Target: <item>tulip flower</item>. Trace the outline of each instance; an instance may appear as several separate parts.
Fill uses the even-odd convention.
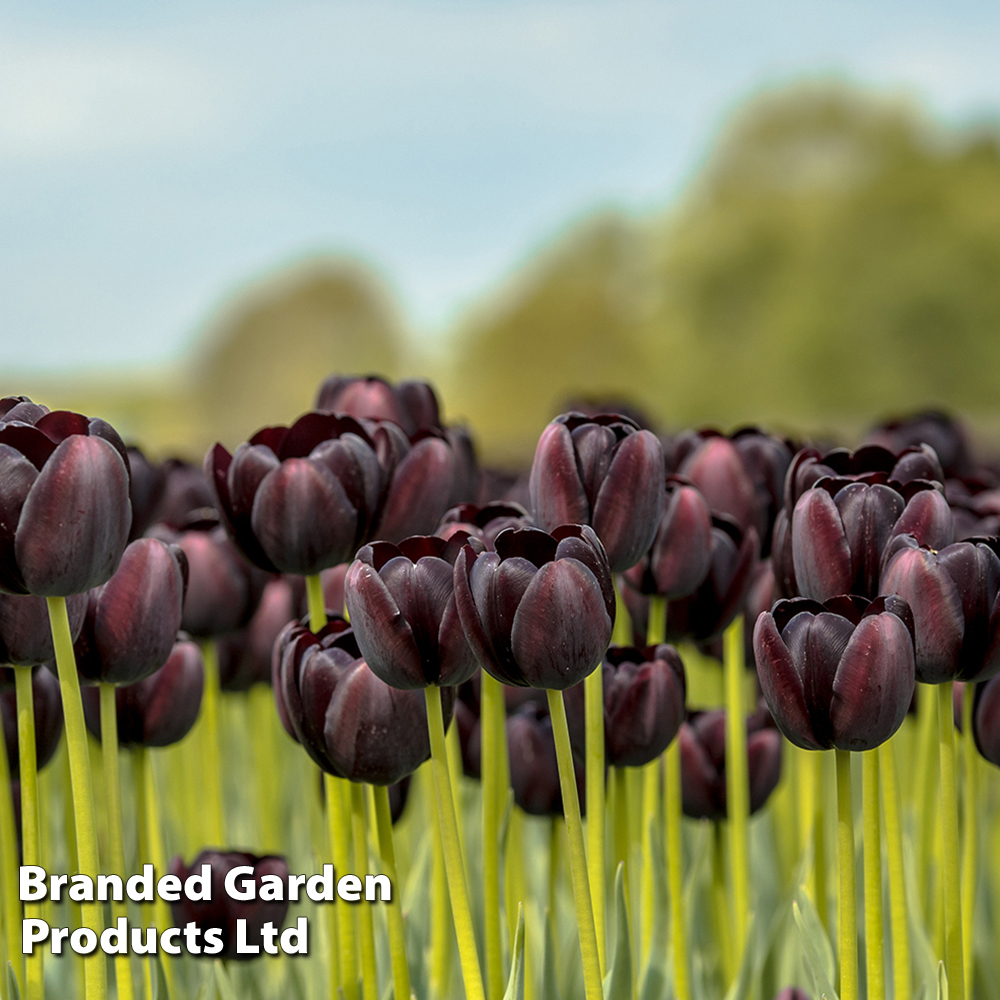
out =
[[[345,580],[346,602],[357,644],[369,668],[384,682],[398,688],[409,689],[436,686],[456,686],[470,679],[479,667],[459,620],[454,593],[454,563],[463,545],[469,542],[469,536],[459,532],[447,541],[435,536],[414,536],[398,543],[376,542],[363,547],[349,569]]]
[[[204,670],[201,652],[197,644],[180,638],[174,645],[165,663],[151,675],[137,682],[116,687],[115,695],[118,743],[123,746],[163,747],[179,742],[191,730],[198,718],[204,686]],[[99,692],[95,687],[84,689],[84,710],[88,728],[97,737],[101,736]]]
[[[440,522],[436,534],[445,539],[449,539],[460,531],[480,540],[488,550],[495,550],[495,540],[498,534],[507,528],[518,528],[534,526],[531,517],[521,505],[513,502],[496,501],[480,506],[470,503],[463,503],[449,509]]]
[[[547,708],[534,704],[526,704],[507,719],[506,729],[510,766],[510,780],[516,804],[528,814],[539,816],[563,816],[563,807],[552,721]],[[581,803],[581,809],[585,811],[585,786],[583,769],[575,762],[577,788]]]
[[[326,413],[347,415],[362,420],[389,421],[399,426],[408,436],[425,429],[441,428],[439,405],[434,389],[428,382],[420,380],[404,380],[395,385],[378,376],[358,377],[332,375],[321,384],[317,397],[315,409]]]
[[[63,710],[58,679],[48,669],[40,668],[32,672],[31,683],[34,714],[34,729],[37,769],[44,767],[54,755],[63,731]],[[0,694],[0,714],[9,765],[12,773],[17,773],[20,759],[18,741],[17,703],[14,690],[2,690]]]
[[[778,727],[793,744],[808,749],[870,750],[889,739],[901,725],[912,699],[915,683],[913,616],[906,601],[896,596],[881,597],[869,603],[861,597],[837,596],[822,604],[803,598],[781,601],[758,619],[754,633],[754,649],[762,693]]]
[[[179,901],[170,904],[175,925],[183,927],[192,921],[202,933],[212,928],[220,930],[224,950],[215,957],[232,960],[247,960],[258,956],[237,951],[237,920],[246,919],[246,944],[259,947],[259,955],[263,954],[263,926],[269,922],[279,930],[284,923],[289,905],[287,888],[289,872],[285,858],[271,855],[260,857],[242,852],[206,849],[202,851],[188,867],[179,856],[171,860],[169,873],[185,881],[193,872],[200,874],[202,865],[209,864],[211,871],[211,897],[207,900],[190,900],[182,893]],[[254,899],[246,901],[238,901],[231,898],[225,890],[225,878],[232,869],[242,866],[253,868],[253,874],[244,878],[254,883]],[[261,899],[264,876],[276,876],[285,884],[279,900]]]
[[[43,598],[34,596],[17,596],[0,594],[0,662],[23,666],[31,666],[51,662],[55,656],[46,602]],[[71,637],[75,642],[83,625],[89,599],[86,594],[69,596],[66,601]]]
[[[909,447],[926,444],[932,448],[939,460],[945,475],[949,477],[959,477],[968,473],[972,466],[966,432],[962,424],[945,413],[937,411],[926,411],[905,418],[887,421],[874,428],[868,436],[868,443],[881,446],[897,453]]]
[[[538,526],[548,531],[566,523],[590,524],[604,546],[612,572],[621,572],[635,565],[651,546],[657,530],[664,501],[663,462],[662,447],[653,432],[641,430],[633,421],[615,414],[589,418],[577,412],[559,416],[543,431],[534,458],[529,485],[533,516]]]
[[[112,427],[103,420],[65,411],[46,412],[33,425],[8,418],[0,424],[0,591],[9,593],[64,597],[82,593],[107,581],[115,571],[127,543],[131,522],[128,460],[124,444]]]
[[[219,443],[206,456],[205,471],[226,530],[239,549],[253,564],[266,571],[311,575],[350,559],[367,535],[383,489],[383,473],[370,436],[358,421],[349,417],[310,411],[290,426],[265,427],[231,454]]]
[[[725,770],[726,713],[723,709],[709,712],[693,712],[680,728],[679,737],[681,767],[683,812],[689,817],[721,820],[727,818],[727,790]],[[755,713],[747,719],[747,749],[749,780],[749,810],[751,814],[762,808],[780,780],[782,751],[780,734],[772,727],[767,711]]]
[[[138,447],[129,446],[127,450],[130,472],[129,496],[132,510],[132,522],[129,538],[130,542],[142,536],[153,522],[166,486],[167,477],[163,465],[152,463]]]
[[[977,685],[973,703],[972,730],[976,746],[983,757],[996,766],[1000,767],[1000,679],[996,677]]]
[[[79,673],[87,681],[119,684],[133,683],[150,675],[164,664],[171,652],[180,626],[188,564],[181,549],[152,538],[141,538],[130,543],[114,576],[105,584],[89,592],[85,623],[74,645]]]
[[[467,544],[458,556],[454,571],[456,603],[468,641],[483,668],[503,684],[561,690],[575,685],[596,668],[609,644],[615,615],[615,600],[610,568],[603,548],[593,529],[585,525],[562,525],[550,534],[537,528],[509,529],[496,536],[496,551],[478,553]]]
[[[197,518],[194,513],[214,506],[214,499],[203,468],[179,458],[168,458],[161,467],[165,476],[164,489],[151,523],[160,522],[178,530]]]
[[[33,403],[28,396],[9,396],[0,399],[0,423],[11,422],[33,425],[37,423],[39,419],[51,411],[43,405]]]
[[[887,552],[880,588],[885,594],[897,594],[910,604],[915,626],[917,681],[935,685],[950,680],[977,681],[987,679],[1000,671],[1000,544],[996,538],[959,542],[938,550],[921,547],[912,535],[902,535],[893,540]]]

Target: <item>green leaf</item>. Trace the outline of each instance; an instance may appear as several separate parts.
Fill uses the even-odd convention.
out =
[[[237,1000],[236,994],[229,976],[222,961],[220,960],[215,960],[214,965],[215,980],[219,995],[220,1000]]]
[[[561,1000],[561,994],[559,990],[556,963],[556,952],[553,915],[550,909],[545,910],[545,927],[542,978],[543,987],[542,994],[547,1000]]]
[[[646,966],[642,975],[638,992],[640,1000],[663,1000],[668,994],[668,981],[670,969],[671,948],[658,947],[656,943],[667,941],[669,932],[669,895],[665,865],[654,863],[648,876],[654,880],[654,919],[651,937],[652,945]],[[663,838],[659,824],[653,819],[650,824],[652,858],[661,860],[664,856]]]
[[[614,952],[609,969],[604,981],[604,992],[605,1000],[633,1000],[631,942],[628,921],[628,912],[624,886],[624,862],[619,862],[615,878],[615,898],[616,908]]]
[[[938,965],[938,969],[937,982],[938,986],[937,993],[937,1000],[949,1000],[949,988],[946,970],[943,960]]]
[[[518,908],[518,918],[512,955],[512,960],[510,974],[503,1000],[524,1000],[524,981],[525,977],[524,962],[525,943],[524,938],[524,916],[523,905],[519,903]]]
[[[814,905],[805,893],[800,891],[797,898],[793,903],[793,914],[803,942],[806,964],[814,983],[814,993],[818,996],[824,996],[831,1000],[838,1000],[838,995],[833,985],[835,970],[833,950]]]
[[[18,982],[12,962],[8,961],[7,966],[7,971],[8,987],[10,1000],[21,1000],[21,996]]]

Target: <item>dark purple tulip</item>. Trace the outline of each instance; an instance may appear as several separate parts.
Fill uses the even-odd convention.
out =
[[[8,419],[0,423],[0,592],[64,597],[84,592],[107,581],[115,571],[127,542],[131,524],[127,451],[117,433],[104,421],[61,410],[43,414],[34,424]]]
[[[908,602],[913,613],[916,645],[916,676],[921,683],[936,684],[951,680],[978,681],[993,676],[1000,668],[1000,542],[996,538],[959,542],[939,550],[920,547],[912,534],[894,538],[887,551],[880,589],[887,594],[897,594]]]
[[[43,405],[33,403],[28,396],[8,396],[0,400],[0,423],[13,422],[34,425],[44,416],[51,411]]]
[[[23,596],[0,594],[0,663],[8,663],[20,666],[32,666],[53,661],[54,653],[47,607],[44,598],[29,595]],[[71,636],[75,642],[83,625],[88,599],[86,594],[72,595],[66,600]]]
[[[165,664],[150,676],[136,683],[118,687],[115,692],[118,739],[122,746],[138,745],[150,747],[164,747],[178,742],[185,737],[195,724],[199,713],[204,687],[204,670],[201,652],[197,644],[182,638],[176,642]],[[100,697],[96,687],[83,688],[83,701],[87,726],[96,736],[100,737]]]
[[[38,769],[44,767],[55,753],[63,730],[63,715],[59,681],[49,670],[43,668],[32,672],[32,690],[34,714],[36,760]],[[10,770],[14,777],[18,775],[19,755],[16,695],[14,690],[4,690],[0,695],[0,714]]]
[[[669,476],[666,481],[666,499],[663,513],[650,552],[624,574],[627,583],[645,594],[660,594],[671,600],[690,596],[706,578],[711,564],[712,542],[712,520],[708,505],[697,488],[679,477]]]
[[[920,543],[942,549],[953,541],[952,514],[943,493],[933,484],[916,480],[905,485],[888,481],[883,473],[875,473],[856,480],[825,478],[800,496],[791,519],[791,541],[796,585],[803,596],[822,601],[839,594],[849,593],[871,598],[878,592],[882,557],[892,537],[912,533]]]
[[[727,797],[725,763],[725,736],[726,714],[723,709],[709,712],[694,712],[680,728],[679,737],[682,778],[682,810],[688,817],[721,820],[727,817]],[[771,720],[766,711],[760,711],[747,718],[747,747],[749,782],[749,805],[751,815],[764,805],[780,780],[782,755],[781,736],[770,724]]]
[[[507,719],[506,730],[510,764],[510,777],[515,803],[528,814],[539,816],[559,816],[563,814],[562,798],[553,730],[547,707],[530,703],[525,705]],[[585,812],[585,781],[583,768],[574,760],[581,810]]]
[[[161,465],[165,478],[165,485],[160,501],[156,509],[153,522],[162,522],[177,530],[192,520],[195,512],[214,506],[214,499],[203,468],[179,458],[169,458]]]
[[[275,697],[284,726],[322,769],[336,776],[378,785],[391,785],[410,774],[431,755],[423,694],[394,688],[379,680],[362,659],[353,631],[344,620],[334,618],[316,635],[303,625],[294,623],[285,629],[276,644],[273,664]],[[451,716],[453,689],[442,690],[446,725]]]
[[[180,628],[198,638],[216,638],[236,631],[247,624],[254,613],[267,578],[241,556],[211,511],[204,511],[180,530],[175,530],[164,524],[157,524],[150,531],[151,536],[178,547],[185,555],[188,566],[187,591]]]
[[[397,688],[414,689],[430,686],[457,686],[472,678],[479,666],[466,638],[456,606],[454,587],[454,563],[464,544],[482,545],[460,532],[447,541],[437,536],[416,536],[402,540],[398,546],[388,542],[375,542],[361,548],[345,579],[345,599],[358,646],[369,668],[385,683]]]
[[[455,699],[454,710],[454,723],[458,728],[459,742],[462,758],[463,774],[475,780],[479,780],[481,776],[481,724],[477,709],[475,710],[460,697]]]
[[[791,512],[786,508],[782,508],[777,515],[773,529],[770,559],[775,579],[776,592],[780,597],[789,598],[799,596],[798,586],[795,574],[791,527]]]
[[[463,548],[455,565],[455,591],[458,610],[468,641],[481,665],[503,684],[563,690],[581,681],[599,665],[611,637],[615,615],[615,598],[610,568],[603,548],[593,529],[584,525],[562,525],[549,534],[537,528],[509,529],[496,536],[496,551],[477,554],[470,544]]]
[[[996,766],[1000,766],[1000,680],[995,677],[977,685],[974,698],[972,720],[975,743],[981,755],[988,761]]]
[[[534,526],[531,517],[523,507],[513,502],[494,501],[483,506],[468,503],[464,503],[451,508],[447,511],[438,527],[436,534],[445,539],[449,539],[458,532],[463,532],[482,541],[487,549],[494,550],[496,536],[502,531],[508,528],[518,528]]]
[[[252,563],[266,571],[310,575],[350,559],[367,535],[382,492],[383,474],[372,439],[356,419],[312,411],[299,418],[291,427],[278,426],[261,429],[232,455],[219,443],[206,455],[205,470],[215,497],[215,504],[232,539]]]
[[[180,628],[187,573],[186,559],[180,549],[153,538],[141,538],[130,543],[114,576],[105,584],[89,592],[86,619],[74,646],[79,675],[88,681],[130,684],[149,676],[167,661]]]
[[[971,469],[971,462],[967,436],[961,424],[947,414],[937,411],[927,411],[901,419],[888,421],[871,430],[868,439],[869,444],[879,445],[897,453],[909,447],[925,444],[930,446],[938,457],[945,474],[949,476],[963,476]]]
[[[232,960],[247,960],[258,956],[236,952],[237,920],[246,919],[246,943],[260,948],[259,956],[264,954],[262,929],[268,921],[280,930],[285,920],[288,909],[288,865],[283,857],[270,855],[261,857],[242,852],[205,849],[187,867],[179,856],[171,860],[169,872],[183,880],[193,873],[200,874],[202,864],[211,866],[211,899],[204,901],[190,900],[182,893],[179,901],[170,904],[174,923],[181,927],[193,921],[203,933],[212,927],[221,930],[223,952],[213,957]],[[246,877],[257,882],[253,901],[235,901],[225,891],[225,877],[232,869],[241,866],[251,867],[254,875]],[[284,882],[283,900],[260,900],[263,876],[276,876]]]
[[[752,578],[744,603],[742,612],[744,617],[745,664],[749,668],[753,668],[755,662],[753,647],[753,633],[755,624],[760,615],[770,610],[780,598],[776,583],[772,560],[769,558],[758,561],[753,571]]]
[[[740,611],[751,583],[759,552],[758,535],[752,526],[745,534],[735,522],[724,516],[712,515],[712,534],[711,563],[707,577],[690,596],[671,602],[668,615],[667,634],[672,641],[690,638],[697,642],[706,642],[722,634]]]
[[[454,457],[454,466],[451,505],[474,502],[478,495],[480,474],[474,441],[468,429],[463,426],[445,427],[445,434],[451,446]]]
[[[163,465],[153,464],[137,446],[129,446],[127,450],[130,470],[129,496],[132,509],[132,520],[129,541],[141,537],[153,522],[166,486],[167,477]]]
[[[377,376],[359,377],[332,375],[320,386],[315,407],[319,411],[348,415],[360,420],[390,421],[402,428],[408,436],[422,430],[441,427],[438,399],[430,383],[420,380],[407,380],[394,385]]]
[[[542,434],[536,450],[529,482],[532,512],[538,526],[548,531],[567,523],[590,524],[604,546],[612,572],[621,572],[635,565],[649,549],[657,531],[664,500],[662,445],[652,432],[640,429],[633,421],[618,415],[605,415],[589,418],[580,413],[568,413],[556,418]]]
[[[808,750],[835,748],[852,751],[871,750],[890,738],[903,723],[915,689],[913,618],[908,603],[896,596],[881,597],[870,603],[859,597],[838,596],[822,604],[803,598],[782,601],[758,619],[754,634],[754,649],[761,689],[777,725],[791,742]]]

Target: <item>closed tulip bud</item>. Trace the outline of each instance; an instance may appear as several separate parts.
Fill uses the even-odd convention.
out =
[[[966,432],[960,422],[940,411],[926,411],[901,419],[888,421],[878,426],[869,434],[868,443],[878,445],[897,453],[909,447],[925,444],[930,446],[938,458],[945,475],[951,477],[962,476],[968,473],[972,466]]]
[[[777,725],[791,742],[806,749],[870,750],[889,739],[903,723],[915,689],[913,617],[907,602],[896,596],[881,597],[870,603],[857,596],[837,596],[822,604],[805,598],[782,601],[758,619],[754,634],[754,649],[761,689]]]
[[[445,434],[451,446],[454,459],[454,468],[452,490],[450,504],[454,505],[474,502],[478,496],[480,473],[474,441],[468,429],[463,426],[445,427]]]
[[[770,610],[781,596],[777,589],[772,560],[769,558],[758,561],[753,571],[751,583],[745,599],[742,612],[744,619],[745,664],[750,668],[754,667],[753,634],[755,624],[760,615]]]
[[[111,578],[125,549],[131,525],[128,458],[123,442],[109,423],[66,411],[54,411],[43,415],[33,424],[7,418],[0,426],[0,592],[64,597],[85,592]]]
[[[464,503],[451,508],[447,511],[438,527],[436,534],[445,539],[449,539],[459,532],[464,532],[468,535],[480,540],[488,550],[495,550],[495,539],[500,532],[508,528],[517,528],[534,526],[532,520],[525,509],[516,503],[496,501],[480,506],[470,503]]]
[[[1000,679],[995,677],[976,686],[973,707],[972,726],[975,743],[981,755],[993,765],[1000,767]]]
[[[560,415],[544,431],[537,446],[529,482],[532,513],[538,526],[548,531],[564,523],[590,524],[604,546],[612,572],[621,572],[635,565],[653,544],[664,502],[663,457],[660,442],[652,432],[640,429],[633,421],[618,415],[605,415],[589,418],[578,412]]]
[[[0,662],[23,666],[32,666],[52,661],[55,657],[47,606],[44,598],[32,596],[19,596],[0,594]],[[66,601],[71,634],[75,642],[83,625],[88,602],[87,594],[69,596]]]
[[[348,415],[360,420],[390,421],[402,428],[408,436],[420,430],[441,427],[438,401],[433,388],[428,382],[420,380],[406,380],[394,385],[377,376],[355,377],[332,375],[320,386],[316,402],[316,410]]]
[[[162,666],[171,652],[180,626],[187,571],[186,559],[180,549],[153,538],[142,538],[130,543],[114,576],[106,584],[90,591],[84,625],[74,645],[79,676],[89,681],[130,684],[147,677]]]
[[[725,737],[726,713],[723,709],[709,712],[693,712],[680,728],[679,741],[681,764],[682,808],[686,816],[699,819],[724,820],[727,816],[727,792],[725,766]],[[749,777],[749,807],[751,815],[762,808],[780,780],[782,755],[781,736],[771,725],[771,718],[765,710],[747,718],[747,757]]]
[[[279,930],[284,923],[288,909],[288,865],[283,857],[270,855],[261,857],[242,852],[205,849],[187,867],[179,856],[171,860],[169,872],[183,881],[193,874],[200,874],[202,865],[209,864],[211,871],[211,894],[208,900],[189,900],[184,893],[171,906],[174,923],[182,927],[193,921],[203,934],[213,927],[221,932],[223,951],[212,957],[233,960],[248,960],[263,954],[263,927],[268,922]],[[233,900],[225,889],[225,877],[236,867],[251,867],[252,874],[237,878],[236,885],[242,888],[249,882],[253,889],[253,898],[246,901]],[[237,920],[245,919],[245,944],[259,948],[257,955],[237,950]],[[267,898],[277,889],[271,881],[271,893],[263,880],[267,876],[281,880],[280,899]]]
[[[238,548],[253,564],[266,571],[310,575],[351,559],[367,534],[382,492],[383,474],[371,438],[358,421],[353,418],[310,411],[289,427],[279,426],[262,429],[232,455],[219,443],[206,455],[205,470],[225,527]]]
[[[757,499],[754,482],[734,442],[716,431],[704,431],[684,436],[677,451],[677,458],[681,459],[677,473],[692,482],[699,490],[712,510],[728,515],[744,530],[758,527]]]
[[[48,669],[42,668],[32,671],[32,691],[35,735],[36,767],[43,768],[56,752],[63,728],[63,713],[59,681]],[[19,750],[16,693],[12,690],[3,690],[0,694],[0,713],[10,772],[16,777],[19,766]]]
[[[935,684],[951,680],[980,681],[1000,672],[1000,564],[998,539],[983,539],[959,542],[939,550],[921,547],[912,535],[902,535],[892,541],[887,551],[880,589],[887,594],[896,594],[907,601],[913,614],[916,645],[916,677],[922,683]]]
[[[138,682],[117,687],[115,691],[118,740],[121,746],[163,747],[180,742],[193,727],[198,717],[204,688],[204,669],[201,651],[196,643],[181,638],[175,644],[165,664],[150,676]],[[100,738],[100,696],[96,687],[83,688],[83,702],[87,727]]]
[[[214,499],[203,468],[179,458],[170,458],[165,461],[161,467],[165,476],[164,490],[155,512],[154,522],[160,522],[178,530],[196,518],[195,513],[214,506]]]
[[[555,744],[551,720],[547,707],[530,703],[523,706],[507,719],[506,730],[510,764],[510,779],[515,802],[526,813],[537,816],[563,816],[563,807]],[[585,814],[585,779],[583,769],[574,758],[574,766],[581,809]]]
[[[580,682],[599,665],[611,637],[615,613],[615,599],[611,574],[602,545],[591,527],[565,524],[548,533],[536,528],[509,529],[496,536],[496,551],[477,554],[471,545],[464,546],[455,564],[455,593],[458,610],[468,641],[482,667],[504,684],[562,690]]]
[[[753,578],[753,571],[758,559],[759,543],[756,531],[752,526],[745,534],[735,522],[725,516],[713,515],[712,524],[711,562],[707,577],[691,595],[670,604],[667,626],[668,637],[673,641],[690,638],[697,642],[707,642],[721,635],[740,611]]]
[[[129,542],[141,537],[153,522],[166,486],[166,473],[162,465],[152,463],[138,447],[129,446],[127,450],[130,470],[129,494],[132,511],[132,521]]]
[[[333,619],[316,635],[300,623],[288,626],[278,639],[273,660],[275,696],[283,724],[320,767],[332,775],[370,784],[391,785],[410,774],[431,755],[424,697],[417,691],[391,688],[372,673],[361,656],[353,630],[341,619]],[[451,687],[442,690],[445,721],[450,719],[454,696]]]
[[[0,399],[0,423],[11,422],[33,425],[50,411],[45,406],[33,403],[28,396],[10,396]]]
[[[649,553],[624,574],[626,582],[644,594],[659,594],[674,600],[691,595],[706,578],[711,564],[712,544],[712,520],[708,505],[698,489],[684,479],[671,476],[666,479],[666,500],[656,535]]]
[[[377,542],[364,546],[348,570],[345,582],[346,602],[357,644],[369,668],[387,684],[397,688],[416,689],[432,686],[456,686],[470,679],[479,667],[459,619],[454,592],[454,563],[464,544],[470,543],[481,549],[481,544],[460,532],[447,541],[436,536],[414,536],[398,543]]]

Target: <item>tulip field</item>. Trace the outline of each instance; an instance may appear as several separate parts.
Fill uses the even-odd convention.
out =
[[[957,420],[932,411],[882,424],[844,447],[785,439],[755,428],[658,433],[625,414],[569,411],[542,428],[530,469],[481,467],[469,429],[446,424],[429,383],[336,375],[321,384],[313,408],[289,426],[253,429],[235,451],[216,443],[202,463],[153,459],[103,421],[13,396],[0,401],[0,1000],[821,1000],[990,1000],[1000,995],[1000,464],[977,450]]]

